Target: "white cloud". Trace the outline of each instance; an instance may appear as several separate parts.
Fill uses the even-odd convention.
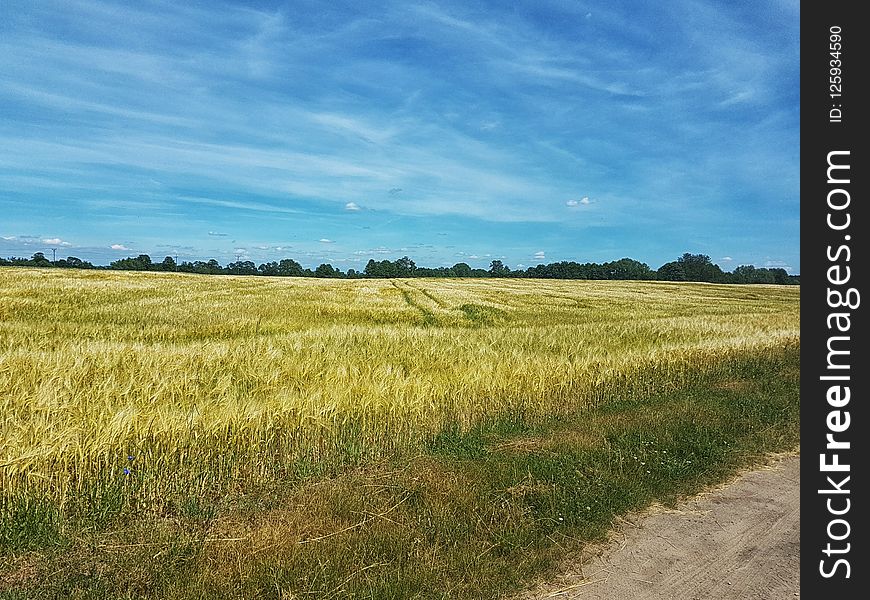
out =
[[[358,205],[354,202],[347,202],[345,206],[345,210],[350,211],[357,211],[361,210],[360,206]]]
[[[534,254],[533,258],[536,260],[543,260],[546,258],[545,255],[545,251],[539,251]]]
[[[10,241],[18,239],[16,238],[18,237],[13,235],[11,236],[2,236],[2,239],[5,240]]]
[[[318,241],[321,243],[327,244],[334,243],[333,240],[331,240],[326,238],[322,238]]]
[[[113,244],[109,247],[114,250],[129,250],[131,249],[127,247],[122,244]]]
[[[55,237],[56,238],[47,238],[42,240],[43,243],[51,245],[55,245],[68,246],[72,244],[63,240]]]
[[[225,237],[229,234],[225,233],[212,231],[209,231],[208,234],[209,236],[218,237]]]
[[[720,260],[724,262],[729,262],[733,261],[733,258],[729,256],[725,256],[720,259]]]
[[[567,206],[572,207],[576,207],[579,205],[587,205],[591,204],[591,200],[586,196],[585,196],[579,200],[573,199],[569,199],[566,203]]]
[[[481,258],[477,255],[469,255],[468,258],[471,259],[478,259]]]

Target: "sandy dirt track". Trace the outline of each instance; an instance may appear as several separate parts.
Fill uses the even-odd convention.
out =
[[[608,545],[596,549],[592,556],[585,555],[575,564],[566,566],[563,575],[520,596],[516,600],[571,599],[596,600],[695,600],[706,599],[729,600],[766,600],[799,598],[800,586],[799,560],[800,538],[800,455],[793,454],[776,457],[769,465],[747,472],[725,485],[702,494],[680,505],[674,510],[657,507],[619,522],[619,528]]]

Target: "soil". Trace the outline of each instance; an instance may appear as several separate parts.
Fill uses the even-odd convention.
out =
[[[573,563],[565,566],[558,580],[542,583],[516,600],[568,599],[597,600],[760,600],[797,598],[800,592],[799,550],[800,546],[800,454],[774,456],[766,466],[743,473],[731,482],[706,492],[671,509],[655,506],[643,513],[620,520],[608,543],[588,550]]]

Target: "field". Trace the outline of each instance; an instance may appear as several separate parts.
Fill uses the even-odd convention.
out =
[[[0,593],[12,597],[276,597],[482,597],[465,579],[491,577],[491,597],[522,584],[510,573],[467,573],[470,552],[483,569],[511,562],[522,550],[541,543],[540,559],[524,559],[529,574],[552,569],[554,548],[539,531],[552,520],[572,527],[568,547],[602,534],[614,513],[695,489],[767,451],[796,447],[800,292],[797,287],[665,283],[526,280],[330,280],[0,268],[0,454]],[[566,475],[598,481],[582,493],[611,499],[595,509],[576,493],[561,504],[558,492]],[[637,452],[663,459],[668,448],[681,459],[658,460],[659,475],[640,467]],[[644,471],[659,483],[619,493],[606,486],[635,484]],[[569,457],[573,466],[591,460],[587,474],[556,473]],[[635,447],[630,473],[619,453]],[[429,576],[417,563],[435,564]]]

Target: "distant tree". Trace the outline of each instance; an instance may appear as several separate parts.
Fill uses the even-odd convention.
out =
[[[393,278],[399,276],[397,266],[398,261],[395,263],[388,260],[381,261],[379,262],[372,259],[367,264],[365,268],[365,274],[370,277],[379,278]]]
[[[269,276],[277,276],[279,273],[279,264],[275,261],[266,263],[260,264],[257,269],[260,275]]]
[[[660,280],[682,281],[717,282],[725,282],[727,277],[718,265],[712,263],[708,255],[685,253],[675,261],[661,266],[656,274]]]
[[[709,255],[685,253],[678,260],[683,266],[687,281],[719,282],[724,279],[724,275],[720,267],[712,263]]]
[[[165,271],[173,271],[177,270],[177,266],[176,262],[172,256],[166,256],[163,260],[158,266],[158,270]]]
[[[775,284],[790,284],[791,280],[786,270],[782,268],[771,268],[769,270],[773,276]]]
[[[657,279],[664,281],[687,281],[684,265],[678,261],[671,261],[673,262],[666,263],[659,268],[657,272]]]
[[[489,272],[491,276],[496,277],[504,277],[509,275],[510,271],[509,267],[503,264],[502,260],[492,260],[490,266]]]
[[[314,276],[322,278],[334,278],[341,277],[342,275],[341,271],[336,269],[330,264],[326,263],[320,265],[315,269]]]
[[[278,276],[291,276],[296,277],[303,276],[303,268],[299,263],[292,259],[284,258],[278,264]]]
[[[56,262],[56,266],[63,268],[86,269],[93,269],[94,265],[88,261],[84,261],[74,256],[69,256],[65,259],[61,259]]]
[[[619,260],[603,264],[602,269],[607,276],[607,279],[618,280],[649,280],[655,278],[655,274],[647,264],[628,258],[623,258]]]
[[[450,269],[454,277],[472,277],[472,269],[467,263],[461,262],[454,265]]]
[[[407,255],[394,262],[395,277],[413,277],[416,269],[415,263]]]
[[[48,267],[52,266],[52,262],[46,258],[42,252],[37,252],[32,255],[30,261],[32,266],[43,267]]]
[[[746,284],[755,283],[756,273],[756,268],[752,265],[740,265],[733,270],[731,277],[731,281],[734,283]]]
[[[211,274],[219,274],[225,272],[225,270],[216,259],[211,259],[204,263],[204,270],[203,272]]]
[[[238,261],[229,263],[226,268],[226,273],[237,275],[255,275],[258,273],[256,264],[249,260],[244,261]]]
[[[146,254],[139,254],[135,260],[140,264],[143,270],[148,270],[152,268],[152,262],[150,256]]]
[[[441,278],[454,276],[452,272],[449,268],[443,266],[435,268],[417,267],[415,271],[415,277],[437,277]]]
[[[110,263],[110,269],[127,270],[137,270],[141,271],[146,270],[151,270],[153,266],[150,256],[146,254],[141,254],[135,258],[129,257],[117,260]]]

